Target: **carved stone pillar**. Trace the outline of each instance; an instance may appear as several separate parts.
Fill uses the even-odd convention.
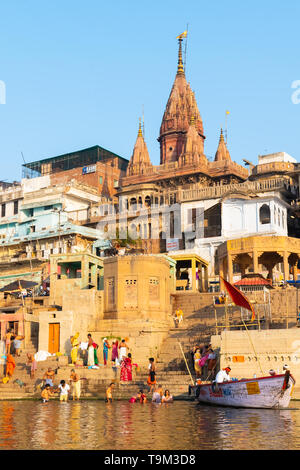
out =
[[[258,267],[258,254],[256,250],[254,250],[253,253],[252,258],[253,256],[253,271],[254,273],[258,273],[259,268]]]
[[[288,260],[289,254],[290,253],[285,251],[283,254],[284,273],[284,280],[287,281],[289,280],[289,262]]]

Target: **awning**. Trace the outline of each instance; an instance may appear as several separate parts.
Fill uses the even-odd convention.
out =
[[[0,292],[7,292],[20,291],[20,289],[28,289],[38,285],[38,283],[21,279],[22,280],[17,280],[9,284],[8,284],[0,289]]]

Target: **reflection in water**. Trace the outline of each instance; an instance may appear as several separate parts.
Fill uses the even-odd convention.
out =
[[[14,408],[12,404],[8,402],[4,402],[1,411],[1,418],[2,416],[1,425],[1,434],[3,437],[0,442],[0,446],[4,448],[14,448],[16,435],[15,432],[13,420],[14,416]]]
[[[293,402],[290,410],[260,410],[221,408],[204,406],[191,402],[178,402],[164,405],[117,402],[106,404],[102,401],[88,401],[61,403],[57,401],[46,403],[26,401],[10,402],[0,402],[0,449],[145,449],[149,451],[163,449],[171,450],[184,449],[300,449],[300,404]]]

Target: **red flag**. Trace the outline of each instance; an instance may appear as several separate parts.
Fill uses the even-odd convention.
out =
[[[235,305],[240,306],[252,312],[252,316],[251,321],[254,321],[255,317],[255,313],[253,307],[245,296],[234,286],[228,282],[223,278],[220,275],[220,277],[224,283],[226,289]]]

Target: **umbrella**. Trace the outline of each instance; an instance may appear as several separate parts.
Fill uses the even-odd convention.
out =
[[[22,280],[16,280],[11,283],[5,286],[0,289],[0,292],[7,292],[18,291],[21,289],[28,289],[38,285],[38,283],[30,281]]]

